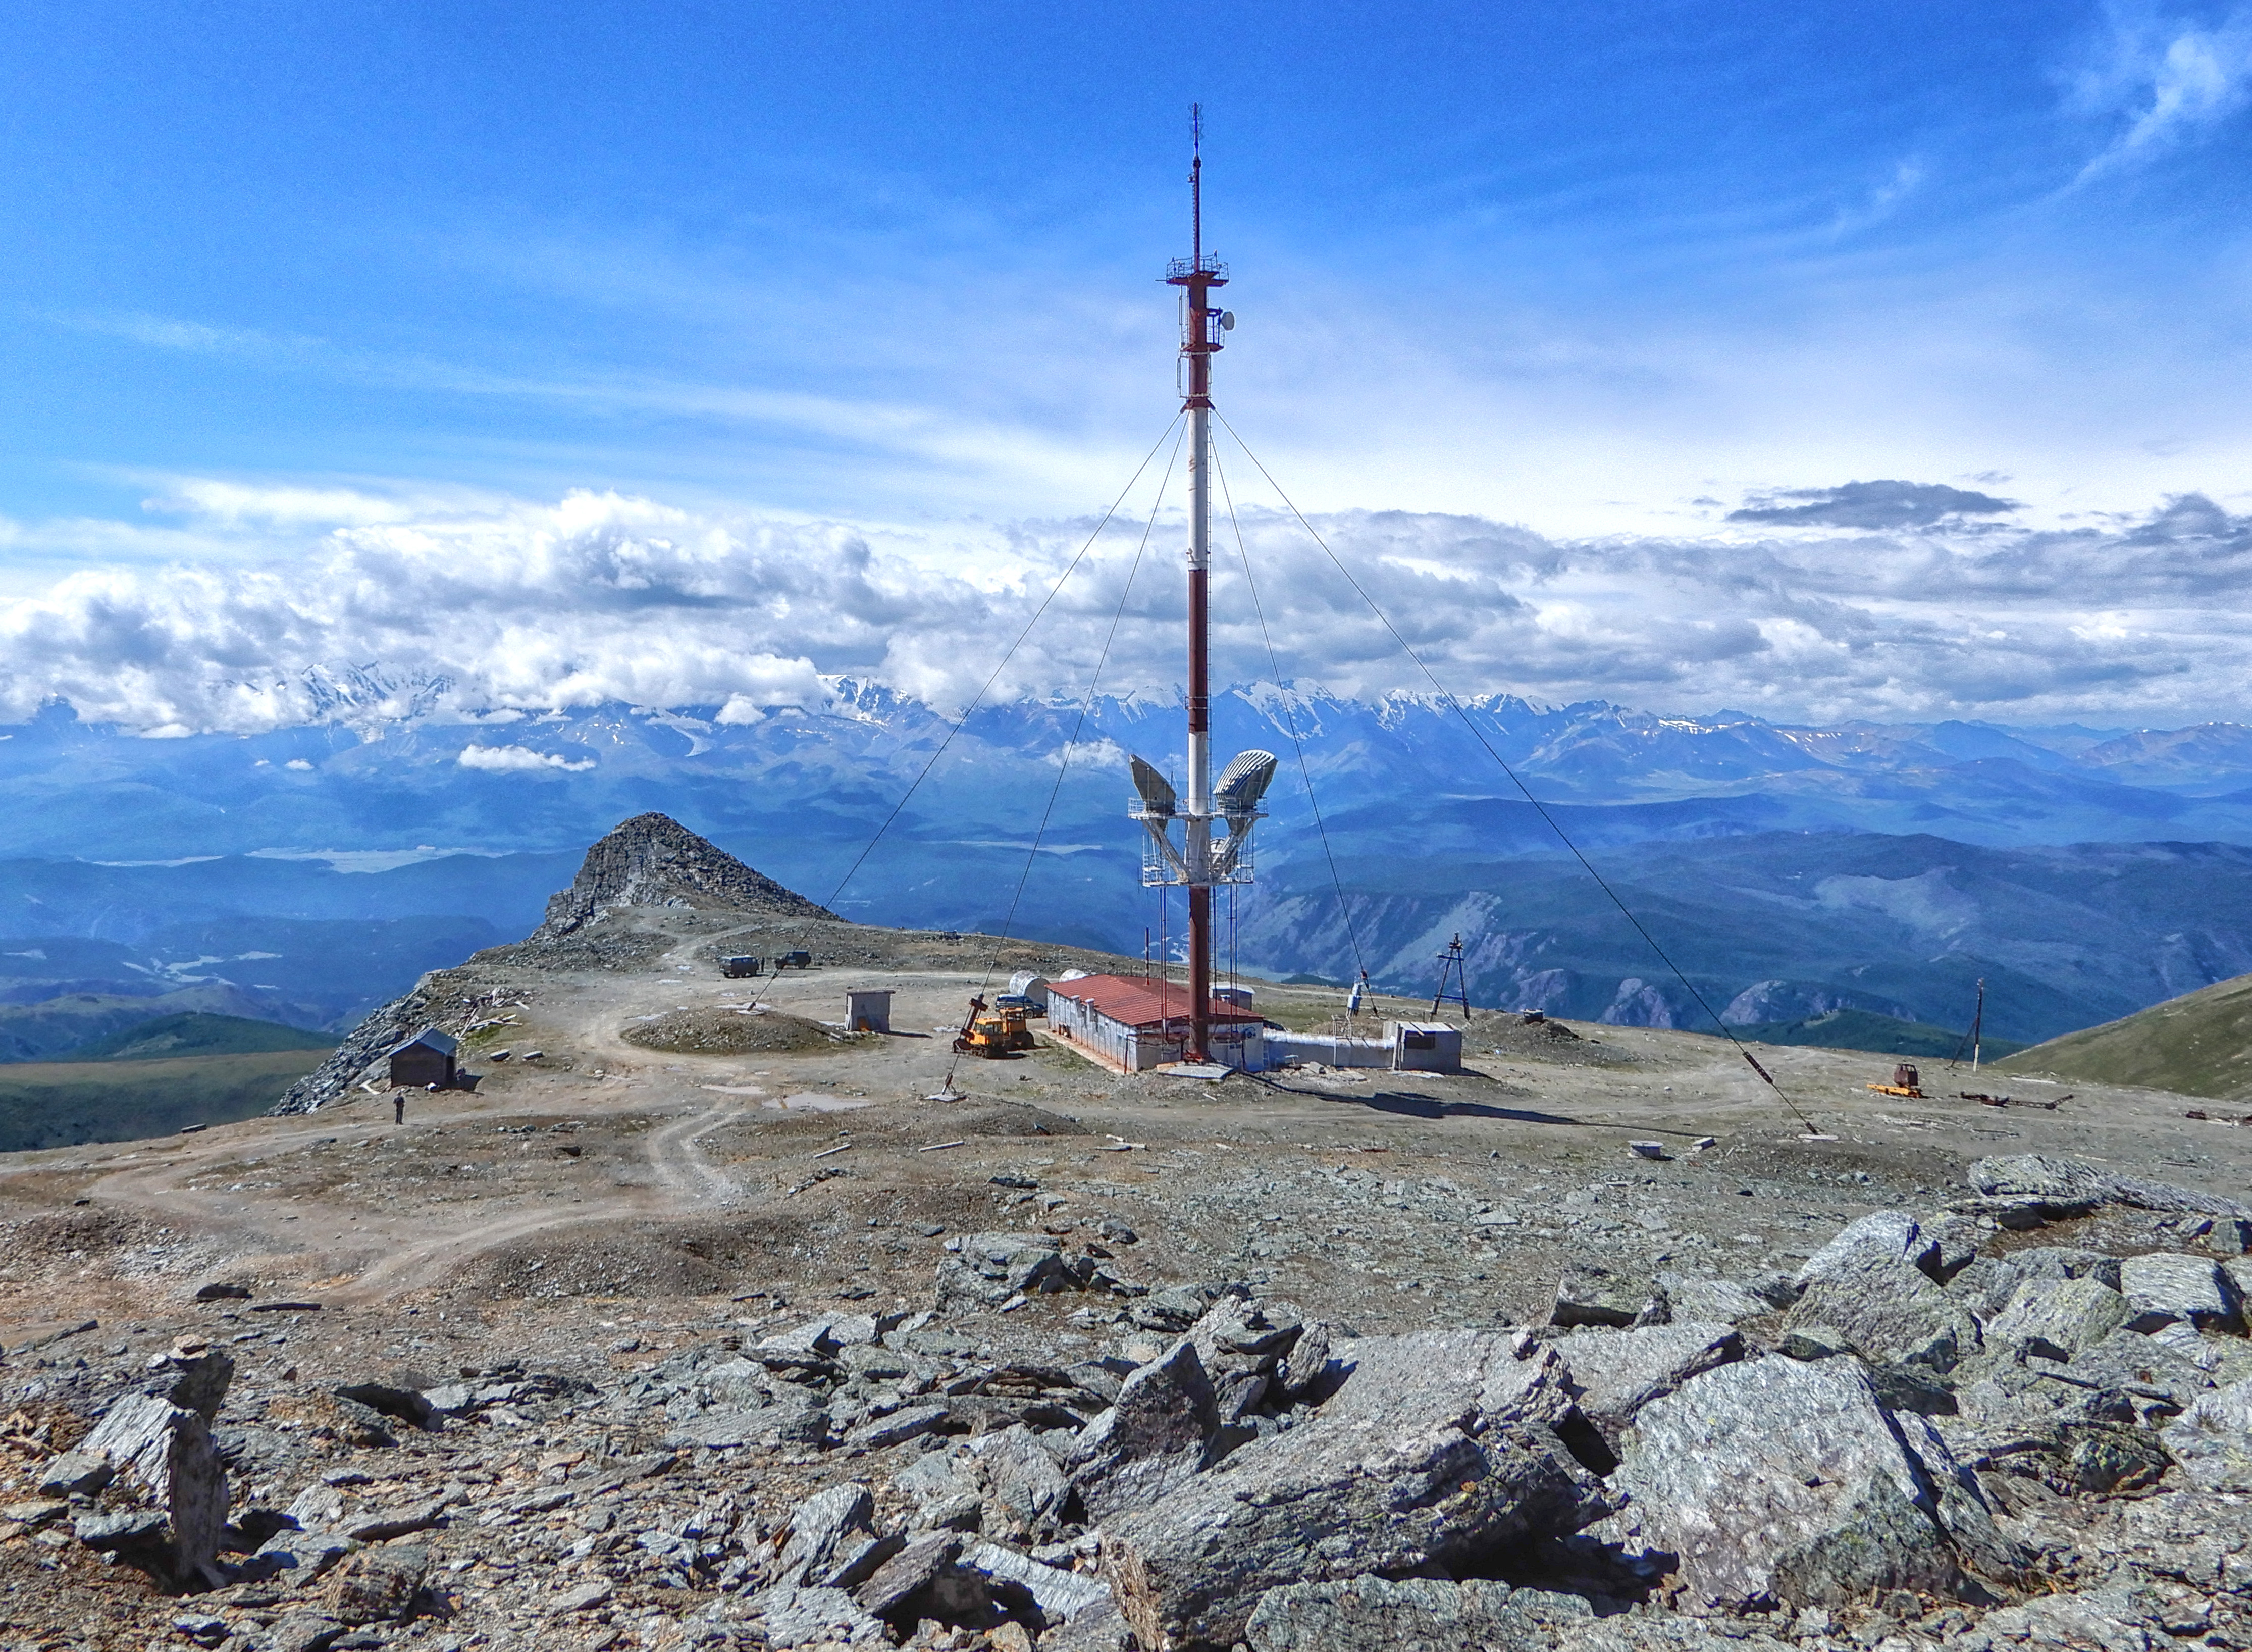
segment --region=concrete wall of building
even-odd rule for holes
[[[1322,1034],[1268,1031],[1264,1041],[1268,1064],[1279,1066],[1290,1060],[1316,1062],[1333,1067],[1387,1069],[1393,1065],[1393,1050],[1389,1040],[1343,1038]]]

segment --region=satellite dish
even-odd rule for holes
[[[1218,319],[1222,331],[1233,331],[1235,325],[1235,317],[1231,309],[1220,311]]]
[[[1130,771],[1146,816],[1169,818],[1175,812],[1177,797],[1173,788],[1162,774],[1136,756],[1129,758]]]

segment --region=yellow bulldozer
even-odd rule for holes
[[[1906,1098],[1925,1098],[1920,1086],[1920,1072],[1915,1064],[1901,1063],[1894,1067],[1892,1084],[1871,1084],[1864,1087],[1875,1092]]]
[[[971,999],[969,1015],[952,1045],[956,1052],[1000,1060],[1016,1052],[1036,1048],[1036,1039],[1028,1028],[1025,1010],[1015,1007],[991,1008],[981,995]]]

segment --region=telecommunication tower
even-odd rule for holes
[[[1189,420],[1190,541],[1187,554],[1187,798],[1184,805],[1165,776],[1137,756],[1130,761],[1138,798],[1131,814],[1147,828],[1143,875],[1144,886],[1182,885],[1187,889],[1190,936],[1187,1060],[1209,1061],[1212,1013],[1212,892],[1216,884],[1251,882],[1250,831],[1263,815],[1258,807],[1277,766],[1274,754],[1248,749],[1232,760],[1214,785],[1210,750],[1207,622],[1210,554],[1210,423],[1213,358],[1224,348],[1222,336],[1234,328],[1234,312],[1212,307],[1213,289],[1227,284],[1227,267],[1203,249],[1201,235],[1201,105],[1192,107],[1192,254],[1170,262],[1164,280],[1183,290],[1184,410]],[[1177,819],[1183,828],[1178,843],[1171,829]],[[1225,836],[1214,839],[1214,823],[1225,825]]]

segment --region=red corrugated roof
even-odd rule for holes
[[[1097,975],[1066,981],[1051,981],[1050,996],[1063,995],[1087,1004],[1113,1020],[1135,1028],[1157,1026],[1168,1020],[1186,1020],[1193,1003],[1185,986],[1141,978]],[[1259,1022],[1262,1015],[1215,997],[1210,1004],[1213,1021]]]

